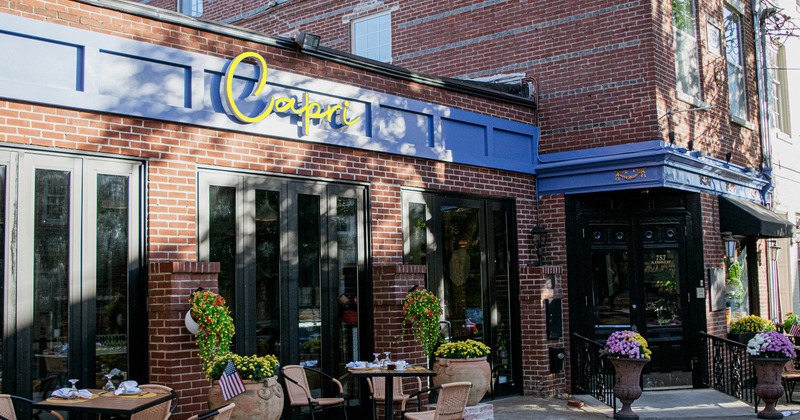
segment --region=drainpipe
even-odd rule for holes
[[[759,119],[759,135],[760,139],[762,172],[767,178],[767,183],[761,191],[763,202],[771,208],[771,200],[767,200],[773,188],[772,167],[772,147],[771,143],[768,110],[769,104],[767,93],[769,77],[766,62],[766,47],[767,37],[765,31],[766,18],[777,10],[772,7],[762,9],[760,0],[752,0],[751,4],[753,12],[754,36],[757,85],[757,96]]]

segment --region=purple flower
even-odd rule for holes
[[[761,332],[757,334],[748,342],[747,351],[752,357],[779,358],[791,358],[793,359],[797,357],[794,346],[788,338],[782,334],[775,331],[770,331],[766,332]]]
[[[648,348],[647,341],[639,334],[633,331],[627,330],[622,331],[617,331],[611,334],[605,344],[605,353],[614,357],[637,358],[650,358],[651,351]]]

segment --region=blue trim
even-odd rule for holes
[[[221,82],[228,64],[235,57],[220,58],[102,34],[51,23],[0,13],[0,97],[11,100],[158,120],[302,141],[313,142],[533,174],[535,170],[540,130],[535,126],[300,75],[269,68],[264,98],[277,96],[302,99],[307,91],[311,100],[324,105],[350,101],[348,118],[361,117],[358,123],[350,126],[324,121],[312,122],[306,135],[297,116],[272,114],[259,123],[243,124],[226,113],[221,98]],[[234,81],[234,92],[247,92],[256,80],[256,66],[243,63],[237,69]],[[264,100],[236,102],[245,112],[258,113],[263,108]]]
[[[734,197],[756,202],[763,202],[768,183],[767,179],[753,170],[729,163],[656,140],[637,143],[540,155],[536,173],[537,177],[537,192],[539,196],[562,193],[571,194],[662,187]]]

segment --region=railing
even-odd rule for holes
[[[590,395],[614,409],[616,414],[616,399],[613,394],[615,379],[613,366],[607,358],[601,355],[603,344],[577,334],[572,334],[572,353],[574,357],[573,376],[573,383],[574,393],[582,393]]]
[[[701,331],[699,337],[702,345],[699,351],[704,352],[699,358],[701,364],[705,363],[705,366],[701,366],[702,384],[756,406],[758,401],[755,393],[756,379],[754,367],[747,354],[745,344],[719,337],[710,335]]]

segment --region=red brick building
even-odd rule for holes
[[[544,340],[544,327],[524,318],[524,309],[562,298],[565,331],[601,341],[612,331],[636,325],[656,348],[645,386],[700,384],[701,378],[689,374],[698,360],[697,331],[724,335],[728,310],[735,318],[751,313],[778,320],[782,315],[770,304],[778,298],[767,282],[767,238],[790,236],[792,225],[761,209],[771,204],[771,149],[768,139],[761,137],[758,74],[760,29],[753,26],[754,16],[768,7],[761,2],[719,1],[553,3],[532,1],[462,1],[443,4],[427,1],[287,1],[245,3],[226,1],[204,2],[199,18],[289,37],[302,33],[320,35],[320,45],[432,75],[530,87],[537,102],[535,121],[542,128],[538,160],[535,223],[545,227],[548,233],[541,260],[564,281],[553,289],[534,289],[520,295],[523,392],[551,394],[565,386],[564,378],[547,374],[548,348],[569,348],[568,336]],[[745,267],[745,291],[729,291],[709,276],[722,274],[734,259],[725,260],[722,236],[737,239],[736,260]],[[525,263],[520,263],[520,284],[526,283]],[[160,7],[176,7],[169,1]],[[622,305],[614,302],[621,293]]]

